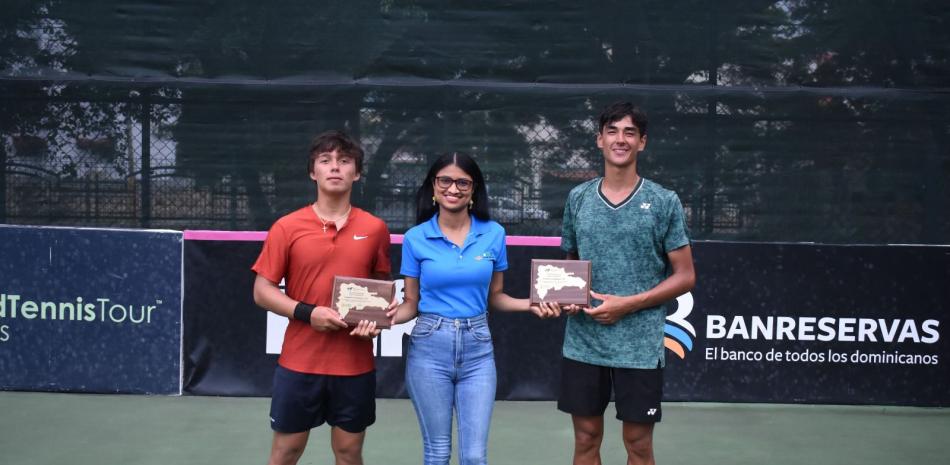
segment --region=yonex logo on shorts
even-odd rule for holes
[[[652,416],[653,416],[656,414],[657,410],[658,409],[652,408],[648,410],[647,411],[647,415]]]

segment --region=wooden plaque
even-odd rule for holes
[[[351,326],[355,326],[362,320],[376,321],[376,328],[385,329],[391,326],[390,319],[386,317],[386,310],[394,297],[395,289],[395,282],[389,281],[339,276],[335,276],[331,301],[331,307],[339,313],[344,321]]]
[[[530,303],[535,304],[543,301],[561,304],[575,304],[585,306],[590,306],[590,296],[591,262],[587,260],[564,260],[532,259],[531,263],[530,288]]]

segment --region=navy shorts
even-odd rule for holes
[[[272,399],[270,412],[271,428],[275,431],[285,433],[295,433],[307,431],[326,423],[352,433],[359,433],[375,422],[375,398],[376,376],[375,371],[355,376],[346,376],[311,374],[292,371],[278,365],[274,374]]]
[[[662,414],[661,403],[663,388],[663,369],[659,367],[652,369],[634,369],[599,366],[562,358],[560,392],[558,400],[558,409],[570,414],[580,416],[603,416],[611,397],[612,389],[615,397],[617,414],[616,418],[622,421],[638,423],[655,423],[661,421]]]

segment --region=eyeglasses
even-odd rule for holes
[[[459,191],[466,192],[472,189],[475,183],[471,180],[462,178],[456,179],[446,176],[435,177],[437,186],[442,189],[449,189],[454,183]]]

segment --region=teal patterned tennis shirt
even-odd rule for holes
[[[690,244],[683,207],[676,193],[642,177],[630,196],[615,206],[601,194],[602,176],[577,186],[569,193],[565,207],[562,234],[562,249],[592,263],[592,291],[619,296],[629,296],[651,289],[669,276],[672,270],[666,254]],[[665,365],[663,339],[667,304],[630,313],[611,326],[600,324],[582,312],[568,318],[563,347],[563,357],[590,364],[613,367],[650,369]],[[592,299],[592,306],[600,305],[600,301]]]

